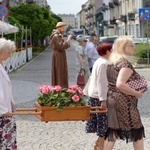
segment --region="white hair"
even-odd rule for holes
[[[10,40],[8,40],[4,38],[0,38],[0,52],[13,51],[16,49],[15,42]]]

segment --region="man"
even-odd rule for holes
[[[92,72],[93,65],[94,63],[99,57],[97,50],[98,38],[97,36],[91,36],[90,42],[86,45],[86,49],[88,57],[89,65],[90,72]]]
[[[70,43],[72,36],[73,35],[69,35],[66,41],[64,41],[63,37],[63,33],[65,30],[66,24],[63,22],[58,22],[56,26],[56,29],[53,30],[50,36],[50,44],[52,48],[53,51],[52,56],[52,86],[59,85],[63,88],[68,88],[68,70],[67,63],[66,52],[65,50],[70,47]]]

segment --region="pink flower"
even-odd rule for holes
[[[76,95],[72,96],[72,100],[75,102],[78,102],[79,100],[79,96],[75,94]]]
[[[52,93],[55,89],[54,88],[54,86],[48,86],[49,89]]]
[[[42,85],[38,88],[39,92],[40,90],[41,92],[44,85]]]
[[[49,93],[49,89],[46,85],[45,87],[43,87],[41,92],[44,94],[48,94]]]
[[[62,87],[58,85],[57,84],[54,88],[57,92],[62,90]]]
[[[78,91],[81,96],[84,96],[84,92],[81,90]]]
[[[68,89],[67,92],[74,94],[76,92],[72,89]]]
[[[49,90],[48,86],[44,85],[41,85],[38,89],[41,93],[46,94],[50,93],[49,92]]]

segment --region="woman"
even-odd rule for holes
[[[86,43],[87,45],[87,40],[84,38],[82,38],[78,40],[79,44],[76,50],[76,62],[77,76],[80,72],[81,70],[85,75],[85,83],[86,83],[90,75],[89,67],[88,64],[88,60],[87,53],[85,49]],[[81,86],[80,84],[79,86]],[[82,86],[81,88],[83,88]]]
[[[2,61],[8,59],[6,58],[10,57],[11,52],[15,50],[16,49],[15,44],[13,41],[7,40],[3,38],[0,38],[0,149],[3,150],[9,149],[10,150],[17,150],[16,133],[16,123],[14,117],[9,113],[13,113],[11,112],[15,111],[15,106],[12,94],[11,83],[8,75],[2,65]]]
[[[106,136],[105,149],[106,150],[112,150],[114,146],[116,139],[121,138],[119,139],[126,140],[126,142],[132,141],[133,142],[133,146],[135,150],[144,150],[143,141],[143,137],[145,136],[144,132],[144,128],[141,121],[139,112],[137,108],[137,104],[138,100],[142,95],[144,89],[137,91],[129,87],[127,83],[136,79],[140,79],[140,76],[134,69],[129,60],[130,60],[131,56],[133,56],[135,51],[135,46],[131,38],[124,36],[126,37],[119,37],[119,38],[115,40],[112,54],[110,58],[110,63],[111,63],[108,67],[107,71],[108,81],[108,97],[107,101],[108,111],[108,128]]]
[[[112,45],[113,44],[107,43],[102,43],[98,45],[97,50],[100,57],[97,59],[93,66],[92,75],[91,73],[91,78],[88,91],[89,96],[88,105],[93,106],[101,106],[103,110],[104,109],[107,109],[106,103],[107,97],[107,77],[106,72],[108,63],[108,59],[111,53]],[[93,114],[91,115],[90,116],[90,122],[89,120],[86,124],[86,132],[89,133],[97,133],[98,137],[98,139],[95,145],[95,150],[103,150],[104,146],[104,139],[107,128],[107,114]]]

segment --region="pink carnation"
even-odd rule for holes
[[[81,90],[79,90],[80,95],[83,96],[84,96],[84,92]]]
[[[58,85],[57,84],[54,88],[57,92],[62,90],[62,87]]]
[[[73,97],[72,95],[72,99],[74,102],[78,102],[79,100],[79,96],[78,95],[74,95]]]
[[[49,89],[52,93],[55,89],[54,88],[54,86],[48,86]]]
[[[76,92],[72,89],[68,89],[67,92],[74,94]]]
[[[70,89],[78,89],[79,86],[76,84],[74,85],[69,86]]]
[[[48,86],[45,86],[43,87],[41,92],[44,94],[48,94],[49,93],[49,89]]]

